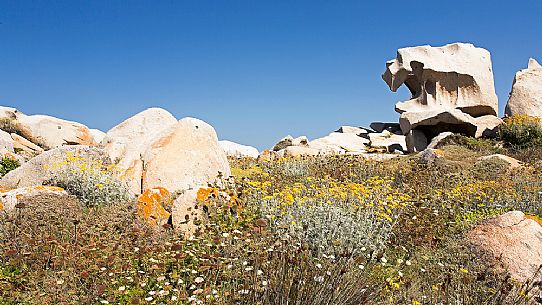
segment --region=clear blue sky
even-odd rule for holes
[[[13,106],[28,114],[42,113],[77,121],[105,131],[131,115],[152,106],[164,107],[179,118],[189,116],[200,118],[213,125],[221,139],[228,139],[263,149],[269,147],[285,134],[306,135],[312,138],[325,135],[340,125],[367,125],[373,121],[398,121],[393,104],[407,95],[405,89],[397,94],[390,92],[380,76],[387,60],[395,57],[397,48],[426,44],[441,45],[453,42],[471,42],[492,52],[496,86],[502,114],[515,71],[526,67],[529,56],[542,60],[542,1],[372,1],[280,1],[234,0],[212,1],[201,0],[183,1],[46,1],[0,0],[0,105]]]

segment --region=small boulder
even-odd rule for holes
[[[423,164],[431,164],[438,159],[442,158],[444,156],[443,152],[439,149],[435,149],[427,148],[419,154],[419,162]]]
[[[201,224],[206,220],[207,216],[203,210],[202,201],[206,199],[207,188],[196,187],[195,189],[186,190],[174,201],[172,211],[172,225],[175,230],[183,233],[187,237],[194,235]]]
[[[295,138],[294,138],[290,135],[288,135],[280,140],[273,146],[272,151],[278,151],[283,149],[289,146],[303,146],[307,147],[308,145],[308,140],[306,136],[302,136]]]
[[[10,134],[2,130],[0,130],[0,154],[11,153],[15,152],[14,151],[14,141]]]
[[[172,194],[166,189],[162,187],[154,187],[147,190],[140,195],[137,200],[137,211],[138,215],[146,220],[150,225],[166,225],[170,217],[170,213],[172,204]]]
[[[477,251],[487,256],[492,263],[501,271],[508,271],[513,278],[519,281],[524,281],[532,279],[538,269],[542,264],[542,226],[536,221],[527,217],[520,211],[511,211],[499,216],[492,218],[477,226],[471,231],[467,235],[468,240],[472,243]],[[503,268],[499,267],[500,264]]]
[[[4,190],[0,191],[0,211],[11,212],[17,207],[18,203],[28,197],[43,194],[68,195],[66,191],[60,187],[48,186],[43,186],[39,185],[37,186],[33,186],[20,188],[9,190]]]
[[[441,133],[440,133],[435,137],[431,139],[431,141],[427,147],[428,148],[434,149],[438,148],[445,139],[455,134],[451,132],[443,132]]]
[[[227,156],[231,157],[240,158],[248,157],[252,158],[256,158],[259,156],[259,152],[255,147],[240,144],[230,141],[225,140],[221,140],[219,143],[221,147]]]

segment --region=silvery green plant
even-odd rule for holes
[[[310,165],[307,160],[290,158],[278,163],[275,169],[279,172],[276,175],[286,177],[304,177],[309,176],[310,172]]]
[[[275,210],[267,209],[268,215],[273,214],[273,227],[281,234],[286,234],[294,238],[299,242],[307,245],[315,256],[337,256],[346,254],[351,256],[376,254],[383,250],[386,242],[390,236],[394,223],[378,217],[373,207],[362,207],[355,209],[346,205],[315,202],[306,202],[300,205],[294,203],[287,208],[284,214]],[[268,206],[276,206],[276,203],[272,203]]]
[[[73,158],[68,162],[61,162],[54,165],[55,169],[53,177],[49,180],[47,184],[61,187],[71,194],[76,196],[85,206],[92,207],[117,203],[131,199],[127,183],[118,178],[113,169],[93,160],[82,158]]]

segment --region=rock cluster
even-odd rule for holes
[[[171,222],[171,212],[190,208],[197,200],[175,201],[187,206],[172,208],[171,194],[176,191],[189,193],[216,181],[220,176],[228,178],[231,174],[226,154],[219,142],[214,128],[203,121],[193,118],[185,118],[178,120],[167,111],[159,108],[150,108],[129,118],[105,133],[77,123],[42,115],[27,116],[13,108],[0,107],[0,151],[20,158],[21,166],[11,171],[0,179],[1,193],[1,210],[12,210],[19,198],[27,194],[46,193],[66,194],[63,189],[42,186],[53,178],[71,158],[80,158],[106,166],[114,166],[115,170],[113,174],[126,183],[133,196],[138,195],[137,212],[152,224],[162,225]],[[242,153],[257,157],[258,153],[246,148]],[[183,219],[174,219],[173,225],[182,227]]]
[[[384,159],[402,154],[407,151],[406,142],[406,137],[393,128],[394,124],[382,123],[374,123],[374,126],[385,126],[378,131],[370,128],[347,126],[342,126],[337,130],[323,137],[309,141],[305,136],[294,138],[289,135],[280,140],[271,149],[260,154],[260,158],[273,158],[307,156],[348,154],[353,155],[360,155],[369,158],[371,158],[373,152],[380,152],[383,157],[378,159]]]

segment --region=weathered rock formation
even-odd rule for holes
[[[66,145],[86,145],[95,146],[97,142],[88,127],[82,124],[45,115],[26,115],[14,108],[0,106],[0,129],[12,134],[15,134],[24,139],[45,150],[55,148]],[[30,145],[22,145],[28,147]]]
[[[528,68],[517,72],[514,79],[511,92],[505,110],[505,114],[510,116],[515,114],[520,115],[528,115],[542,118],[542,67],[536,60],[531,58],[528,64]]]
[[[400,125],[403,134],[408,135],[414,129],[424,132],[427,143],[441,132],[450,131],[476,137],[492,135],[501,121],[497,116],[498,110],[498,102],[495,91],[490,53],[484,49],[475,47],[471,44],[455,43],[440,47],[422,46],[399,49],[395,60],[388,61],[382,78],[394,93],[403,84],[408,88],[412,95],[410,100],[396,103],[396,111],[401,114]],[[418,144],[424,142],[418,134]],[[418,145],[410,145],[412,149]],[[416,147],[417,151],[423,147]]]

